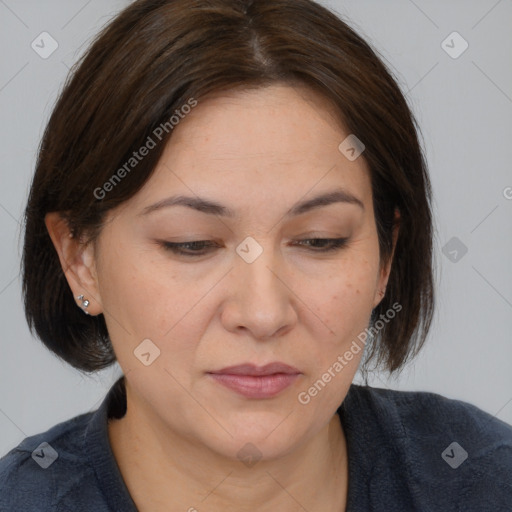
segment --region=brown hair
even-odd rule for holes
[[[26,227],[22,265],[25,314],[30,327],[52,351],[77,368],[90,372],[111,364],[115,359],[103,315],[87,316],[77,306],[44,223],[45,213],[60,211],[77,237],[87,233],[89,242],[98,235],[107,212],[133,196],[150,177],[172,130],[168,122],[171,116],[193,98],[195,102],[211,92],[240,87],[262,87],[276,82],[307,85],[335,105],[342,124],[365,144],[364,158],[370,168],[376,224],[382,262],[391,256],[394,209],[400,212],[400,229],[386,295],[371,316],[376,319],[398,302],[403,308],[397,320],[386,323],[369,349],[367,361],[374,359],[393,372],[421,347],[431,324],[434,302],[433,297],[431,191],[425,161],[418,139],[418,126],[395,80],[369,45],[335,14],[311,0],[137,0],[120,13],[99,34],[88,51],[74,67],[57,102],[43,136],[25,214]],[[125,177],[98,198],[98,192],[164,122],[169,126],[158,145]]]

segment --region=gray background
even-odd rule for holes
[[[468,401],[512,425],[512,273],[510,269],[512,254],[512,0],[435,1],[389,0],[333,0],[323,3],[332,7],[375,47],[393,69],[421,125],[434,191],[437,235],[436,244],[438,306],[434,324],[424,351],[394,380],[381,375],[372,375],[372,385],[397,389],[433,391],[452,398]],[[42,431],[73,416],[96,408],[120,370],[117,366],[91,376],[81,374],[53,357],[28,331],[21,303],[19,267],[22,240],[20,221],[34,167],[37,148],[48,116],[68,71],[98,30],[128,2],[120,0],[0,0],[0,43],[3,50],[0,68],[0,152],[1,156],[0,227],[0,456],[28,436]],[[30,46],[43,30],[49,33],[60,45],[48,59],[42,59]],[[463,47],[461,39],[446,37],[456,30],[470,46],[457,58],[452,58],[445,50],[458,54]],[[454,236],[459,240],[454,245],[442,250]],[[461,243],[468,249],[462,257]]]

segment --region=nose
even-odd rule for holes
[[[250,263],[237,255],[234,260],[234,268],[229,274],[229,282],[225,284],[228,296],[224,302],[221,318],[224,327],[231,332],[247,331],[254,338],[260,340],[266,340],[282,335],[291,330],[297,321],[297,301],[293,291],[293,285],[286,273],[279,254],[267,246],[258,257]]]

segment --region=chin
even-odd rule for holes
[[[227,433],[221,439],[217,438],[212,444],[215,451],[225,457],[245,463],[246,458],[253,461],[278,459],[293,451],[300,444],[306,434],[303,424],[301,422],[301,431],[297,431],[293,422],[293,414],[287,418],[287,414],[275,415],[263,414],[267,421],[255,414],[247,415],[243,422],[238,423],[223,424],[232,436],[231,438]],[[252,416],[254,421],[249,420]],[[245,465],[250,466],[252,462]]]

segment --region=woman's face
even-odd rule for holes
[[[269,459],[289,452],[325,428],[347,393],[363,352],[353,350],[352,360],[343,357],[367,326],[372,309],[379,303],[387,278],[387,267],[381,269],[369,173],[364,158],[349,159],[337,148],[348,135],[329,114],[329,106],[308,90],[277,85],[245,92],[233,91],[202,100],[176,127],[153,175],[133,198],[111,213],[94,247],[90,267],[97,284],[90,298],[92,313],[103,312],[120,366],[126,375],[130,399],[154,427],[233,459],[248,442]],[[278,361],[296,369],[292,376],[250,377],[214,374],[225,368],[245,364],[260,367]],[[338,192],[335,201],[306,207],[313,198]],[[168,244],[208,241],[183,247],[185,255],[173,251]],[[345,239],[341,246],[313,241],[318,238]],[[189,198],[171,205],[176,196]],[[316,392],[307,392],[317,381]]]

